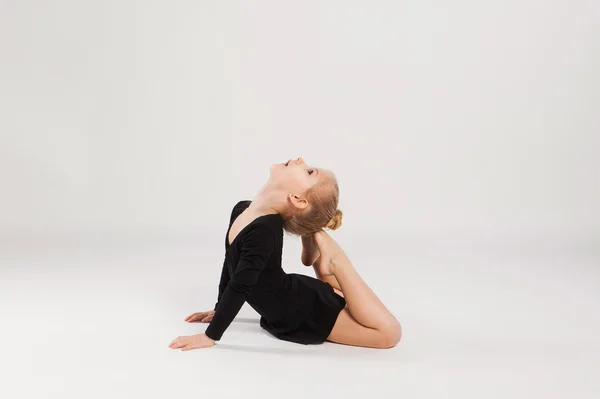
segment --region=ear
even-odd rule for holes
[[[308,206],[308,202],[306,199],[302,198],[295,194],[289,194],[288,198],[292,204],[292,205],[298,209],[304,209]]]

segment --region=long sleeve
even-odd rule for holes
[[[222,268],[218,289],[218,293],[217,302],[215,303],[214,310],[218,307],[219,303],[230,280],[230,276],[227,267],[227,255],[225,257]],[[230,214],[229,227],[232,223],[237,216],[240,208],[248,200],[241,200],[234,205]],[[225,236],[225,251],[227,251],[228,234],[226,233]],[[230,230],[227,228],[227,232]]]
[[[222,268],[219,285],[218,288],[218,294],[217,301],[215,304],[214,310],[216,311],[217,307],[218,307],[225,290],[230,280],[230,277],[229,272],[227,268],[227,257],[225,257]]]
[[[212,320],[207,328],[205,332],[208,337],[214,340],[220,340],[224,332],[229,326],[251,293],[267,263],[274,249],[274,242],[271,230],[267,225],[255,225],[247,233],[241,245],[241,252],[239,262],[224,291]]]

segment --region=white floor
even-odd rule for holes
[[[395,245],[381,247],[382,237],[352,237],[340,230],[332,234],[346,250],[363,277],[404,326],[403,342],[391,350],[374,350],[327,343],[317,346],[304,346],[276,340],[260,328],[257,315],[247,304],[216,347],[186,352],[168,349],[168,345],[175,336],[203,332],[207,324],[187,324],[182,320],[191,312],[211,309],[214,304],[223,253],[223,235],[215,234],[208,239],[192,235],[182,239],[163,240],[155,238],[64,236],[47,241],[4,236],[0,248],[0,398],[135,398],[139,397],[300,398],[376,397],[381,398],[562,398],[600,398],[600,250],[595,240],[575,240],[575,245],[560,245],[561,241],[480,239],[389,237]],[[284,267],[288,272],[312,274],[299,263],[300,242],[286,236]]]

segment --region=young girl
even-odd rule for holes
[[[342,212],[338,209],[339,189],[335,175],[327,170],[308,166],[301,157],[284,163],[271,165],[269,179],[253,199],[240,201],[233,207],[225,239],[225,256],[220,279],[218,297],[214,310],[196,313],[187,317],[185,321],[210,323],[203,334],[178,337],[168,346],[173,349],[188,350],[213,346],[222,336],[245,302],[260,313],[260,326],[279,339],[304,344],[320,344],[326,340],[342,344],[375,348],[391,348],[399,343],[402,331],[398,321],[361,278],[343,250],[322,228],[334,230],[341,226]],[[305,266],[313,266],[317,279],[300,274],[283,272],[282,263],[283,231],[301,236],[303,246],[301,260]]]

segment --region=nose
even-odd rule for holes
[[[304,163],[304,162],[303,158],[299,157],[298,156],[297,162],[300,163]]]

